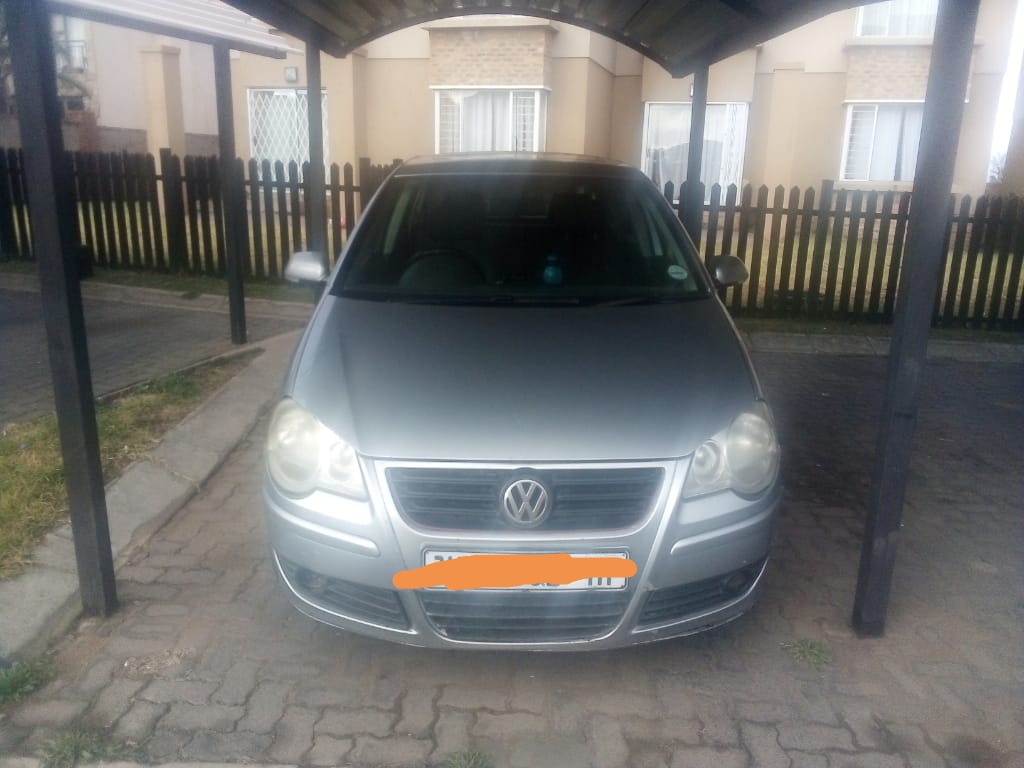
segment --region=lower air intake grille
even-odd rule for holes
[[[478,591],[456,592],[444,590],[421,590],[419,596],[426,615],[440,634],[451,639],[472,642],[553,642],[589,639],[604,635],[617,625],[629,599],[628,590],[606,591]]]
[[[757,563],[717,577],[702,580],[679,586],[652,591],[648,596],[638,622],[641,627],[679,620],[714,609],[739,597],[747,591],[755,581],[763,566],[763,560]]]
[[[277,557],[286,578],[296,592],[315,606],[348,617],[395,629],[408,629],[409,622],[396,591],[362,585],[327,577],[296,565],[282,557]]]

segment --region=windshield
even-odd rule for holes
[[[678,301],[710,295],[693,253],[670,210],[646,180],[587,176],[523,174],[436,175],[393,178],[381,192],[350,250],[332,292],[354,298],[412,302],[514,304],[580,304]]]

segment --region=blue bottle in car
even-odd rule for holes
[[[542,280],[547,285],[561,285],[563,280],[563,274],[557,254],[551,253],[546,257],[546,265],[542,274]]]

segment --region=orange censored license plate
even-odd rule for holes
[[[547,582],[529,583],[506,587],[480,587],[485,588],[528,590],[570,590],[623,589],[627,586],[627,577],[623,575],[596,575],[565,583],[551,583]],[[427,550],[424,554],[424,566],[464,557],[477,556],[483,553]],[[574,559],[611,558],[619,560],[628,560],[628,552],[604,552],[602,553],[573,553],[569,555]],[[495,556],[516,558],[516,555]],[[428,588],[445,588],[440,586],[432,586]],[[621,572],[624,568],[614,568]],[[635,567],[630,569],[635,573]]]

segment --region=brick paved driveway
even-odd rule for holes
[[[59,679],[0,724],[0,752],[29,753],[58,728],[77,718],[142,744],[153,761],[255,760],[313,765],[422,765],[456,749],[477,748],[492,754],[498,766],[558,766],[876,768],[1024,767],[1024,532],[1023,367],[934,362],[929,367],[887,636],[859,641],[848,628],[884,360],[777,354],[757,361],[779,415],[788,488],[763,600],[749,616],[709,634],[626,651],[564,655],[439,652],[381,644],[316,625],[293,611],[276,591],[264,549],[258,494],[259,434],[245,442],[211,484],[158,535],[149,549],[122,573],[123,611],[109,621],[85,623],[58,648]],[[795,660],[781,645],[803,638],[825,642],[834,660],[820,671]]]
[[[94,388],[97,395],[114,391],[137,382],[174,371],[190,364],[227,351],[232,347],[227,316],[221,313],[164,306],[85,299],[85,312]],[[0,424],[53,409],[52,388],[39,293],[0,289],[0,413]],[[249,339],[255,341],[300,327],[304,324],[294,320],[256,317],[248,321]]]

